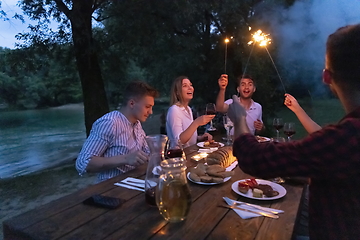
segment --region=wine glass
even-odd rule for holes
[[[282,127],[283,129],[284,124],[283,126],[283,122],[282,118],[274,118],[273,121],[273,126],[276,130],[277,132],[277,136],[275,137],[279,138],[279,131]]]
[[[226,145],[231,145],[232,141],[230,134],[230,132],[233,127],[233,123],[226,114],[225,116],[224,114],[223,119],[223,123],[225,128],[227,132]]]
[[[166,145],[165,156],[166,159],[175,158],[183,158],[185,161],[185,154],[183,150],[182,144],[181,144],[180,140],[176,139],[175,140],[171,140],[169,139]]]
[[[291,137],[296,133],[295,127],[295,123],[291,122],[287,123],[285,123],[284,126],[284,134],[287,135],[288,141],[289,142],[291,141]]]
[[[280,184],[285,182],[286,181],[282,178],[280,177],[277,177],[270,179],[270,181]],[[281,137],[275,137],[277,138],[274,138],[273,137],[272,142],[279,143],[283,143],[285,142],[285,138]]]
[[[215,115],[216,113],[216,109],[215,104],[211,103],[207,103],[209,104],[206,104],[206,115]],[[210,122],[210,127],[206,130],[211,131],[215,131],[216,129],[213,125],[212,119]]]

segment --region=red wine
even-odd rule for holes
[[[287,131],[284,130],[284,134],[290,137],[294,135],[296,132],[295,130],[291,130]]]
[[[181,158],[183,156],[183,152],[182,149],[169,149],[167,152],[166,157],[169,158]]]
[[[154,187],[147,189],[145,193],[145,199],[146,201],[149,205],[156,206],[155,193],[155,188],[157,187]]]
[[[214,110],[207,110],[206,113],[206,115],[215,115],[216,113],[216,111]]]
[[[284,125],[282,124],[273,124],[273,127],[277,130],[281,130],[279,129],[283,128]]]

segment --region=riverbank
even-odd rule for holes
[[[74,166],[76,155],[70,157],[59,166],[26,175],[13,178],[0,179],[0,233],[0,239],[3,239],[2,222],[5,220],[50,202],[61,197],[69,194],[93,184],[96,180],[96,174],[87,174],[83,176],[79,176]],[[160,114],[151,115],[147,121],[143,123],[143,128],[147,134],[155,134],[160,132]]]

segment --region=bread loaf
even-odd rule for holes
[[[190,168],[189,173],[190,171],[189,178],[192,180],[196,182],[215,183],[219,183],[224,182],[224,178],[230,177],[234,175],[234,171],[228,171],[224,168],[219,165],[213,165],[209,166],[202,164],[204,163],[200,163],[194,168]]]
[[[207,160],[206,160],[208,165],[220,165],[220,166],[225,168],[231,165],[236,159],[233,155],[232,152],[232,147],[230,146],[225,146],[227,147],[223,147],[211,153],[207,156]]]

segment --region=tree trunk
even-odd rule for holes
[[[97,55],[97,50],[95,46],[92,34],[92,27],[91,23],[92,15],[92,1],[74,0],[70,19],[72,26],[72,32],[75,54],[79,75],[81,81],[83,96],[86,134],[89,135],[93,123],[100,117],[109,111],[109,106],[107,101],[106,94]]]

